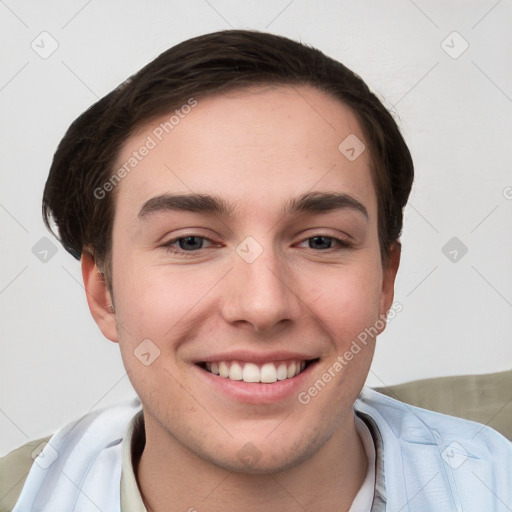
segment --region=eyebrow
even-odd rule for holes
[[[232,215],[236,206],[227,202],[221,197],[213,195],[191,193],[193,194],[164,194],[153,197],[146,201],[141,208],[138,215],[139,219],[143,219],[151,214],[172,211],[183,211],[228,217]],[[289,200],[282,209],[281,214],[290,216],[295,214],[306,213],[314,214],[319,213],[325,213],[338,210],[349,210],[361,213],[368,219],[369,215],[365,206],[359,201],[348,194],[340,193],[310,192]]]

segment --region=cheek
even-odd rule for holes
[[[123,267],[114,274],[114,289],[118,321],[126,327],[120,334],[120,343],[126,345],[133,345],[147,338],[152,340],[163,350],[172,350],[185,335],[191,336],[194,325],[198,324],[204,313],[205,305],[213,294],[212,290],[222,275],[211,269],[202,272],[199,268],[188,269],[183,266],[172,267],[146,264],[142,258],[138,260],[123,260]]]
[[[375,337],[377,322],[381,322],[379,312],[381,285],[381,274],[379,266],[367,266],[357,271],[353,268],[346,272],[340,272],[336,279],[324,279],[322,290],[311,308],[317,320],[320,320],[331,341],[331,348],[317,374],[329,391],[315,395],[316,408],[330,410],[345,411],[351,400],[356,398],[367,376],[373,356],[375,345]],[[319,389],[323,389],[324,384],[320,383]],[[339,405],[333,408],[334,402]],[[331,413],[325,413],[326,417]]]
[[[309,282],[315,282],[318,291],[309,294],[314,297],[309,308],[314,311],[314,315],[321,319],[326,327],[330,330],[334,340],[342,345],[350,341],[369,326],[375,323],[379,316],[379,311],[382,283],[382,275],[379,267],[373,266],[365,266],[358,269],[343,269],[320,278],[318,274],[309,277]],[[308,282],[307,276],[303,276],[304,282]]]
[[[164,328],[169,329],[186,308],[189,295],[184,293],[180,282],[167,280],[162,276],[157,280],[154,275],[154,269],[149,269],[146,273],[135,268],[124,279],[120,278],[115,288],[116,308],[118,320],[126,326],[126,330],[132,337],[141,338],[160,339]]]
[[[116,304],[116,319],[118,323],[119,345],[122,359],[130,380],[136,392],[145,404],[167,403],[170,398],[178,405],[181,399],[178,393],[173,393],[177,383],[172,379],[173,369],[170,365],[170,354],[175,350],[180,338],[176,333],[180,320],[191,307],[190,302],[195,302],[184,286],[183,280],[174,279],[162,272],[162,268],[146,266],[140,262],[132,265],[128,259],[122,262],[122,267],[115,273],[114,289]],[[162,393],[166,396],[164,400]]]

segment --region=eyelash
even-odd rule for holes
[[[172,247],[175,243],[188,238],[196,238],[212,242],[210,238],[192,234],[185,236],[176,238],[169,241],[162,245],[161,248],[165,249],[167,253],[170,253],[182,257],[192,257],[206,249],[201,249],[190,251],[185,251],[181,249],[177,250]],[[305,239],[300,243],[316,238],[323,238],[334,241],[339,245],[339,249],[327,249],[316,251],[315,252],[331,254],[334,251],[346,250],[352,248],[353,244],[347,240],[341,239],[326,235],[319,234]]]

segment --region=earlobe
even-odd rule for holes
[[[112,298],[103,276],[98,269],[93,255],[87,251],[83,251],[81,257],[82,275],[86,292],[86,296],[89,308],[92,315],[99,328],[106,338],[114,342],[118,342],[118,335],[115,316],[112,305]]]

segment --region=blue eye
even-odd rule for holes
[[[186,257],[196,256],[206,249],[203,245],[205,240],[213,246],[219,246],[219,244],[214,244],[214,242],[208,238],[194,234],[173,239],[161,246],[169,253]],[[330,253],[350,248],[352,244],[346,240],[339,239],[334,237],[323,235],[317,235],[315,236],[306,238],[301,244],[308,242],[308,249],[315,249],[315,252],[323,252]],[[338,247],[332,248],[333,244]]]
[[[187,249],[192,250],[197,249],[201,249],[203,244],[199,241],[204,239],[204,237],[192,236],[189,236],[175,240],[179,243],[180,249]]]
[[[346,248],[350,246],[350,245],[347,241],[338,239],[333,237],[322,235],[318,235],[313,237],[306,239],[306,241],[311,241],[320,242],[320,245],[323,245],[324,247],[316,247],[317,249],[324,250],[328,250],[332,248],[332,243],[327,243],[330,247],[325,247],[327,241],[335,242],[342,247]],[[309,248],[316,248],[311,246],[313,244],[309,243]]]
[[[208,238],[195,235],[189,235],[189,236],[177,238],[170,241],[161,246],[168,252],[182,256],[193,256],[195,252],[197,252],[203,249],[203,243],[199,241],[207,240],[210,241]],[[175,245],[178,242],[179,248],[177,251]]]

